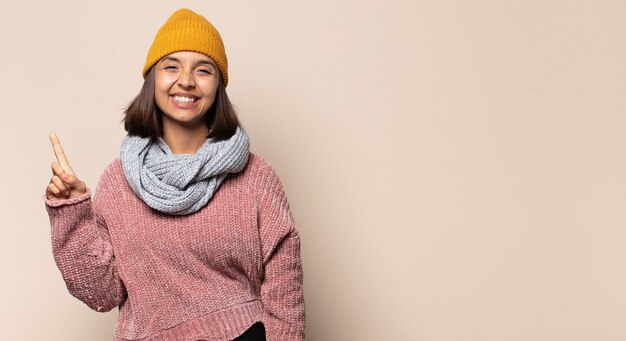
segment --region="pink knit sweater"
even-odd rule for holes
[[[283,188],[276,173],[267,161],[251,152],[247,167],[239,173],[229,175],[206,206],[196,213],[184,216],[169,216],[153,210],[134,194],[126,180],[119,159],[112,162],[104,172],[92,201],[90,191],[77,198],[46,202],[52,228],[52,247],[55,260],[71,294],[95,310],[103,312],[120,306],[114,340],[230,340],[238,336],[254,323],[260,321],[265,325],[268,340],[304,340],[304,317],[303,278],[300,257],[300,242]]]

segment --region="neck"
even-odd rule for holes
[[[164,120],[163,125],[163,139],[170,149],[173,154],[195,154],[204,143],[206,142],[209,131],[205,124],[192,127],[186,127],[179,125],[167,124]]]

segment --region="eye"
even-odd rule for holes
[[[211,70],[205,69],[198,69],[198,72],[205,74],[213,74]]]
[[[166,70],[177,70],[177,67],[173,65],[167,65],[163,68]]]

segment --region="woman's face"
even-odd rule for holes
[[[210,57],[200,53],[184,51],[172,53],[159,61],[155,66],[155,97],[156,103],[163,113],[163,122],[164,128],[171,124],[193,127],[204,124],[204,117],[207,112],[214,102],[220,76],[216,65]]]

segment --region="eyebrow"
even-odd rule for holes
[[[215,67],[217,67],[213,61],[209,59],[204,59],[199,61],[198,60],[197,64],[202,64],[209,65]],[[169,56],[167,56],[162,59],[167,60],[168,60],[180,63],[180,61],[178,58]]]

